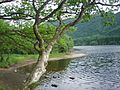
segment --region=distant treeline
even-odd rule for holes
[[[103,36],[104,37],[101,36],[99,37],[85,37],[79,38],[75,40],[74,41],[75,45],[120,45],[120,36],[107,37]]]
[[[74,38],[74,41],[75,45],[120,45],[120,12],[115,14],[114,14],[110,16],[108,15],[110,17],[106,18],[100,16],[96,16],[89,21],[88,22],[84,22],[82,23],[83,22],[78,23],[75,27],[78,29],[75,32],[68,34]],[[112,17],[115,20],[113,21],[112,22]],[[106,23],[109,23],[107,26]],[[108,21],[111,20],[111,22]]]

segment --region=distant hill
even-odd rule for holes
[[[102,44],[102,45],[106,44],[104,45],[109,44],[119,44],[120,46],[120,12],[114,15],[115,16],[115,20],[114,24],[115,23],[114,25],[106,26],[105,26],[104,22],[105,24],[105,19],[103,17],[97,16],[88,22],[83,23],[79,23],[74,27],[78,27],[76,28],[79,29],[69,35],[72,36],[74,38],[75,44],[76,45],[98,45]],[[65,21],[68,22],[70,21]]]

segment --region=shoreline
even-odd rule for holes
[[[55,61],[68,59],[72,59],[85,56],[87,55],[76,51],[73,51],[72,53],[64,55],[65,56],[61,57],[56,58],[58,57],[53,58],[49,58],[48,62],[49,61]],[[8,68],[0,68],[0,71],[11,70],[11,69],[15,69],[29,65],[36,63],[36,60],[28,60],[17,64],[15,64]]]

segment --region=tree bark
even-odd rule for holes
[[[48,61],[50,53],[52,49],[52,47],[51,45],[47,51],[43,51],[41,56],[39,53],[39,57],[38,60],[33,69],[31,73],[26,81],[25,85],[24,83],[24,88],[21,90],[29,90],[29,86],[30,86],[35,83],[39,81],[40,77],[46,72],[46,68]]]

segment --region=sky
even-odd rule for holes
[[[120,12],[120,8],[117,7],[112,8],[105,6],[104,7],[100,5],[99,6],[102,9],[106,11],[108,11],[109,9],[112,9],[114,13]],[[4,4],[2,4],[6,6],[8,4],[8,5],[18,5],[19,7],[21,0],[16,0],[12,2],[9,2]],[[52,9],[54,9],[58,7],[53,5],[49,5],[45,7],[47,9],[49,8],[49,6],[51,6],[52,7]],[[99,1],[104,3],[108,3],[109,0],[96,0],[96,1]],[[117,4],[116,2],[115,4]],[[1,0],[0,0],[1,1]],[[103,1],[104,1],[104,2]]]

